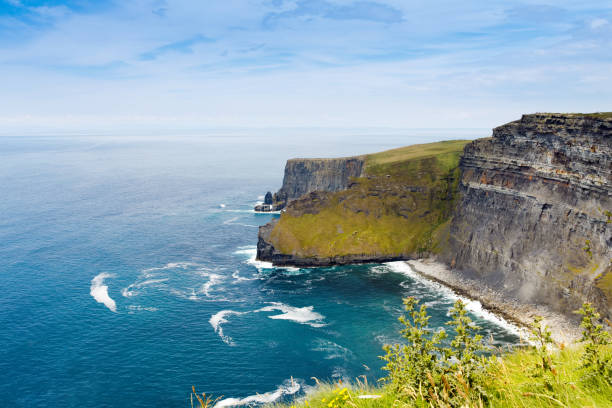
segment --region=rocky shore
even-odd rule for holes
[[[406,261],[413,271],[426,278],[448,287],[460,296],[479,301],[485,309],[524,329],[524,335],[527,336],[527,329],[533,321],[535,316],[541,316],[543,323],[550,328],[554,341],[559,344],[569,345],[579,339],[581,331],[576,321],[570,319],[565,315],[555,311],[545,304],[526,303],[512,297],[501,291],[491,289],[478,281],[462,277],[451,270],[446,265],[431,258],[426,259]]]

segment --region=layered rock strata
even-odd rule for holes
[[[568,313],[577,309],[584,300],[594,302],[603,313],[612,314],[611,292],[612,226],[611,222],[612,200],[612,119],[576,115],[534,114],[494,129],[492,138],[477,140],[466,146],[460,164],[462,172],[460,199],[451,222],[449,247],[441,257],[460,273],[467,277],[480,279],[484,284],[503,291],[525,302],[546,303],[556,310]]]
[[[292,159],[287,161],[282,187],[275,195],[270,194],[270,201],[255,207],[255,211],[279,211],[292,201],[299,198],[308,193],[315,191],[323,191],[334,192],[347,189],[352,178],[361,176],[364,168],[364,157],[353,157],[329,159]]]

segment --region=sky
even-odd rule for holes
[[[597,1],[427,0],[126,0],[118,1],[92,0],[0,0],[0,128],[16,132],[37,129],[166,129],[322,127],[363,128],[491,128],[519,118],[522,113],[612,111],[612,1]]]

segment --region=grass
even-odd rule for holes
[[[366,157],[366,169],[371,168],[376,166],[417,159],[422,159],[452,153],[450,154],[462,153],[464,146],[470,141],[464,140],[452,140],[425,144],[412,145],[368,155]]]
[[[611,119],[612,117],[612,112],[595,112],[593,113],[551,113],[549,114],[560,115],[565,115],[571,117],[586,117],[602,119]]]
[[[581,368],[582,347],[578,345],[551,353],[556,373],[547,386],[541,378],[534,377],[531,372],[537,361],[537,357],[531,351],[523,349],[495,358],[496,363],[492,365],[488,372],[490,380],[485,389],[489,397],[488,401],[483,401],[482,407],[499,408],[517,408],[582,407],[605,408],[612,407],[612,387],[600,377],[590,376]],[[352,384],[321,384],[311,393],[306,396],[284,404],[275,404],[273,408],[386,408],[438,407],[422,401],[405,400],[385,386],[372,387],[358,380]],[[378,399],[360,399],[359,395],[379,395]],[[422,392],[425,392],[427,379],[423,379],[424,383]],[[607,352],[612,354],[612,347],[608,346]]]
[[[318,199],[309,197],[294,203],[281,217],[270,236],[272,244],[283,253],[318,258],[353,255],[365,255],[406,256],[438,251],[456,199],[460,174],[458,166],[460,156],[467,141],[461,140],[409,146],[366,156],[365,177],[355,179],[352,187],[345,191],[319,194]]]

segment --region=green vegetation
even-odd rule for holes
[[[612,112],[595,112],[597,113],[582,114],[578,114],[576,115],[583,116],[597,118],[603,119],[607,119],[612,118]]]
[[[426,307],[413,298],[404,301],[407,314],[399,319],[405,327],[401,332],[406,342],[402,345],[384,346],[387,375],[378,387],[369,386],[367,382],[356,379],[355,384],[320,384],[316,391],[290,404],[277,404],[275,408],[397,408],[451,408],[456,407],[477,408],[612,407],[612,349],[607,332],[599,321],[599,316],[587,302],[581,309],[583,333],[582,343],[571,347],[560,345],[553,348],[550,333],[539,317],[535,319],[531,332],[531,345],[506,353],[485,346],[476,326],[467,315],[464,304],[458,300],[450,312],[449,333],[443,330],[434,331],[428,327],[429,318]],[[489,357],[483,354],[484,349],[489,352]]]
[[[467,141],[446,141],[435,143],[409,146],[366,156],[365,177],[355,179],[351,188],[342,192],[320,194],[318,200],[306,199],[289,207],[282,215],[270,236],[271,243],[283,253],[318,258],[353,255],[376,255],[397,256],[439,251],[444,244],[449,220],[456,201],[460,175],[458,166],[460,156]]]
[[[612,112],[594,112],[592,113],[550,113],[548,114],[560,115],[564,115],[570,117],[586,117],[602,119],[608,119],[612,118]]]

